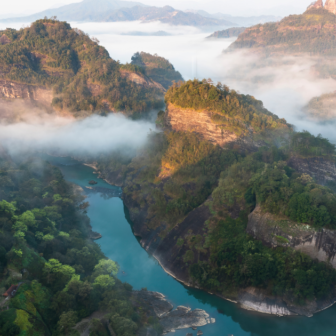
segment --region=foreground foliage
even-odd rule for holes
[[[106,259],[99,246],[87,238],[90,231],[89,220],[85,213],[87,205],[82,196],[74,192],[73,187],[65,182],[59,169],[39,159],[29,159],[17,164],[8,157],[0,157],[0,282],[1,294],[13,284],[21,284],[14,298],[4,305],[0,301],[0,335],[78,335],[77,331],[73,329],[76,323],[98,310],[106,312],[108,321],[118,336],[132,336],[139,331],[146,322],[146,317],[141,318],[131,304],[132,287],[126,283],[122,283],[115,277],[120,267],[113,261]],[[104,325],[99,320],[92,322],[91,335],[109,335]]]

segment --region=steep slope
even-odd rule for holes
[[[165,98],[167,108],[165,116],[165,124],[167,128],[176,131],[185,131],[198,133],[204,138],[222,147],[226,145],[234,146],[237,148],[253,150],[261,145],[257,139],[257,135],[268,130],[290,130],[291,126],[287,124],[285,120],[279,118],[263,107],[263,103],[248,95],[243,95],[220,84],[216,86],[212,85],[211,81],[206,81],[200,82],[196,80],[180,84],[175,84],[168,91]]]
[[[9,98],[21,98],[42,101],[47,105],[51,103],[56,110],[64,110],[79,114],[83,111],[89,111],[89,113],[103,111],[107,112],[112,111],[142,112],[162,105],[163,88],[140,72],[136,72],[124,67],[110,57],[106,49],[99,45],[97,40],[91,39],[83,32],[77,29],[72,29],[68,23],[45,19],[34,22],[29,28],[17,30],[9,29],[0,32],[0,36],[6,37],[1,40],[6,42],[0,45],[0,97]]]
[[[133,55],[131,64],[138,66],[144,69],[146,75],[154,81],[161,84],[166,90],[175,82],[183,81],[181,74],[177,71],[175,69],[173,65],[169,61],[164,58],[157,55],[152,55],[148,53],[143,52],[137,53]]]

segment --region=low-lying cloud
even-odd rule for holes
[[[112,114],[105,117],[94,115],[82,120],[78,120],[67,118],[48,115],[35,117],[31,115],[30,120],[27,120],[9,124],[0,124],[0,144],[7,149],[10,154],[22,153],[32,150],[56,153],[63,155],[88,155],[92,156],[109,153],[115,151],[133,151],[145,145],[149,132],[155,128],[154,124],[148,121],[134,121],[129,119],[121,114]]]

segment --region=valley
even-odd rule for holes
[[[110,6],[121,21],[135,12],[141,16],[143,23],[78,24],[78,28],[55,17],[40,19],[21,29],[7,28],[0,31],[0,292],[9,299],[0,301],[0,335],[33,335],[148,336],[198,334],[270,335],[303,335],[313,331],[328,336],[334,323],[336,270],[336,148],[333,127],[333,88],[336,84],[332,66],[334,55],[333,47],[334,1],[326,2],[316,1],[302,14],[289,16],[278,22],[263,23],[248,28],[217,31],[212,37],[198,26],[224,25],[222,16],[196,11],[176,11],[171,7],[153,7],[131,2],[125,9],[120,1],[101,1],[106,15]],[[68,6],[87,10],[90,0]],[[90,35],[79,28],[90,27]],[[201,72],[210,74],[204,79],[199,77]],[[116,26],[117,33],[106,32]],[[166,41],[180,41],[173,46]]]

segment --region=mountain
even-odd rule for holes
[[[35,22],[28,28],[18,30],[8,29],[0,32],[0,98],[12,99],[23,98],[31,101],[40,102],[57,110],[70,112],[76,115],[86,113],[117,111],[134,112],[140,112],[161,106],[163,102],[163,96],[164,88],[143,74],[141,69],[133,70],[133,66],[120,64],[111,58],[105,48],[99,45],[96,39],[92,40],[83,32],[77,29],[72,29],[68,23],[55,20],[44,19]]]
[[[130,163],[124,162],[118,164],[118,156],[100,157],[96,165],[102,177],[113,185],[118,177],[118,184],[123,186],[123,198],[133,224],[133,232],[140,240],[141,245],[160,262],[165,271],[186,285],[199,288],[239,303],[243,308],[276,315],[304,315],[309,316],[334,304],[335,295],[336,263],[333,258],[336,238],[336,195],[331,189],[320,185],[315,181],[325,184],[336,181],[335,146],[321,136],[315,137],[307,132],[295,133],[289,124],[264,108],[263,103],[248,95],[240,94],[219,83],[216,87],[210,80],[196,80],[172,85],[165,95],[166,110],[159,113],[157,124],[165,131],[149,135],[148,149],[137,155]],[[309,283],[305,282],[306,274],[320,274],[326,274],[324,284],[316,276]],[[279,149],[277,143],[283,143]]]
[[[132,64],[140,67],[144,69],[146,75],[154,81],[161,84],[166,90],[175,82],[183,81],[181,74],[177,71],[176,71],[174,67],[169,61],[164,58],[157,55],[152,55],[148,53],[143,52],[137,53],[132,57]]]
[[[335,31],[336,23],[336,15],[324,8],[317,8],[314,6],[310,6],[307,11],[300,15],[292,15],[285,18],[279,22],[257,25],[246,29],[230,47],[232,49],[248,48],[269,54],[277,54],[281,53],[292,54],[304,54],[330,56],[336,56],[336,35]]]
[[[250,26],[262,23],[277,21],[278,21],[283,17],[279,16],[269,15],[254,16],[250,17],[236,16],[232,16],[227,14],[219,13],[211,14],[203,10],[188,10],[185,12],[190,12],[201,15],[205,17],[218,19],[227,20],[233,22],[238,26]]]
[[[3,22],[30,22],[42,19],[46,16],[46,17],[57,16],[58,19],[64,21],[94,21],[94,17],[98,15],[117,10],[123,8],[128,8],[136,6],[146,6],[138,2],[134,2],[114,0],[84,0],[81,2],[67,5],[56,8],[49,9],[38,13],[27,16],[18,17],[1,20]]]
[[[139,20],[144,22],[157,21],[174,25],[209,26],[233,26],[235,24],[228,20],[205,17],[201,15],[193,13],[187,13],[175,9],[169,6],[162,7],[152,7],[146,6],[140,3],[114,0],[85,0],[79,3],[72,4],[55,9],[51,9],[32,15],[24,17],[18,17],[0,20],[2,22],[29,22],[49,17],[56,17],[60,20],[65,21],[107,22],[130,21],[135,21]]]
[[[212,39],[216,39],[227,38],[236,37],[238,36],[245,31],[246,28],[244,27],[235,27],[220,31],[218,31],[214,32],[213,34],[207,37],[207,38]]]

